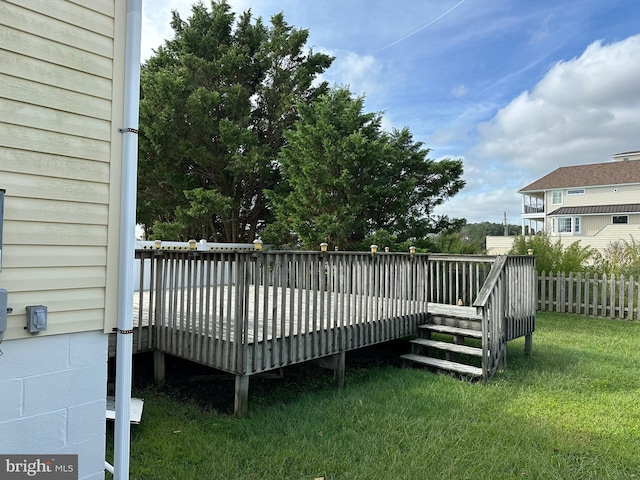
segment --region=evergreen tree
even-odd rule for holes
[[[364,98],[354,98],[347,88],[335,88],[311,104],[299,104],[300,117],[292,130],[286,134],[287,143],[278,157],[283,171],[285,189],[269,191],[276,215],[276,222],[268,227],[265,239],[272,243],[301,245],[306,248],[316,248],[322,241],[346,250],[368,248],[369,239],[383,236],[397,245],[423,238],[462,222],[444,217],[433,217],[433,208],[460,190],[465,183],[460,179],[463,169],[461,160],[434,161],[427,158],[429,151],[413,139],[409,129],[396,130],[391,133],[382,131],[379,114],[364,113]]]
[[[277,188],[281,178],[276,156],[285,143],[284,134],[297,118],[295,103],[307,104],[326,90],[326,84],[312,85],[313,81],[333,62],[331,57],[305,50],[309,32],[287,25],[282,14],[273,16],[268,26],[260,18],[254,19],[249,11],[241,15],[237,22],[227,3],[212,1],[209,10],[201,2],[192,6],[192,15],[185,21],[174,11],[171,25],[175,34],[142,66],[141,81],[138,203],[138,222],[145,225],[146,234],[154,238],[176,239],[202,238],[215,241],[251,241],[271,216],[264,190]]]

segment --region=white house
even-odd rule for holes
[[[126,0],[58,0],[52,1],[0,0],[0,189],[6,190],[1,224],[1,252],[0,289],[6,290],[6,323],[0,314],[0,454],[78,455],[78,478],[82,479],[103,479],[105,464],[105,422],[107,371],[107,339],[117,322],[123,146],[128,141],[119,128],[123,127],[128,6]]]
[[[613,155],[613,161],[601,163],[561,167],[519,190],[522,195],[522,227],[524,233],[545,231],[554,239],[559,239],[565,245],[580,240],[580,245],[603,249],[612,242],[617,240],[640,241],[640,151],[631,151]],[[487,250],[491,253],[504,253],[510,249],[513,239],[508,237],[487,237]]]

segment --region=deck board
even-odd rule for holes
[[[428,310],[431,315],[438,315],[462,318],[468,318],[474,320],[479,320],[483,317],[478,314],[475,307],[454,305],[448,305],[429,302],[428,306]]]

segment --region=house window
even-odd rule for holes
[[[612,223],[615,224],[627,224],[628,222],[628,215],[614,215],[612,218]]]
[[[553,191],[552,194],[552,204],[557,205],[562,204],[562,191],[558,191]]]
[[[585,189],[570,189],[566,191],[568,195],[580,195],[585,193]]]
[[[558,229],[557,228],[558,233],[571,233],[572,230],[571,219],[570,217],[562,217],[557,219]]]
[[[581,221],[580,217],[558,217],[552,219],[552,232],[556,233],[581,234]]]

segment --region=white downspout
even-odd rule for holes
[[[116,382],[114,452],[114,479],[119,480],[129,480],[131,383],[132,379],[133,278],[135,242],[138,138],[138,128],[140,73],[141,32],[142,0],[127,0],[125,60],[124,109],[122,130],[123,136],[121,202],[120,217],[118,311],[116,354]]]

